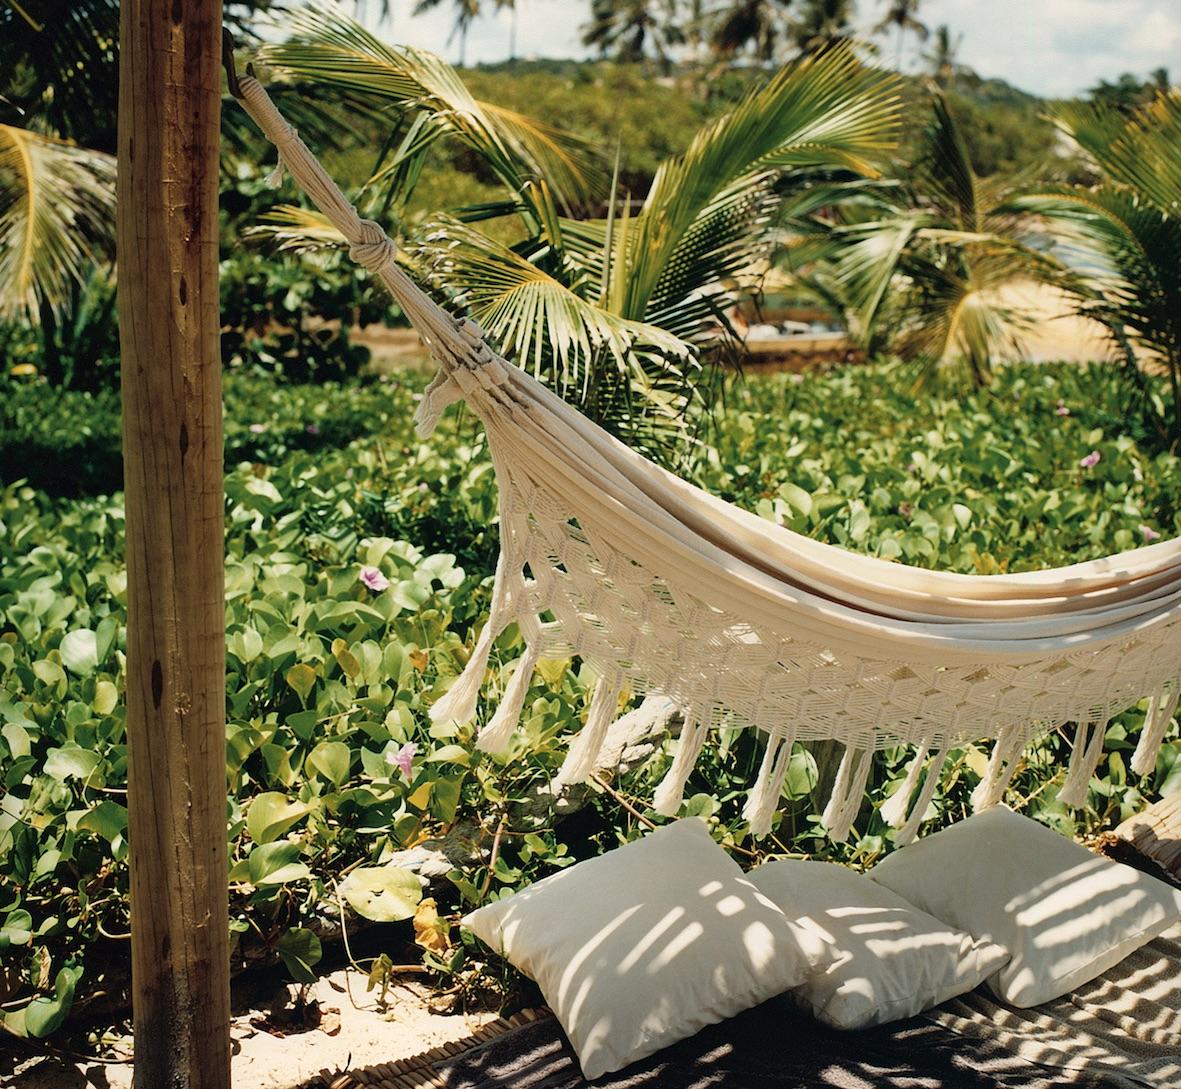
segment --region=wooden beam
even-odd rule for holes
[[[128,586],[127,686],[135,1085],[141,1089],[226,1089],[230,1083],[226,812],[222,442],[218,302],[218,202],[221,0],[123,0],[121,13],[117,239],[122,373]]]

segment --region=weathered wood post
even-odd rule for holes
[[[127,673],[135,1083],[141,1089],[226,1089],[230,1083],[224,698],[223,483],[218,301],[218,152],[220,109],[221,0],[122,0],[118,160],[118,291],[121,337],[128,586]]]

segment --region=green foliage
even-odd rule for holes
[[[410,420],[421,380],[360,386],[285,387],[236,377],[227,384],[228,438],[244,459],[227,476],[227,768],[233,933],[239,958],[275,957],[298,982],[313,978],[324,937],[341,914],[415,931],[431,971],[462,983],[481,959],[449,936],[454,913],[640,834],[644,826],[608,795],[592,793],[589,807],[560,822],[544,792],[586,710],[591,679],[570,661],[542,662],[527,701],[521,729],[505,757],[478,753],[472,725],[431,725],[425,711],[461,670],[486,615],[496,544],[496,497],[489,460],[469,417],[449,418],[428,444],[414,438]],[[1110,369],[1043,366],[1003,369],[993,389],[958,398],[915,398],[900,391],[897,368],[867,367],[799,380],[787,375],[735,385],[715,445],[702,447],[690,470],[704,486],[779,523],[850,548],[923,566],[986,573],[1072,562],[1181,532],[1181,463],[1138,444],[1126,431],[1122,385]],[[0,492],[0,992],[8,1029],[33,1035],[54,1032],[72,1002],[123,986],[127,926],[123,516],[118,498],[65,500],[12,484]],[[865,862],[891,848],[876,807],[902,780],[904,753],[888,751],[878,762],[851,845],[833,849],[815,834],[815,812],[832,765],[830,745],[796,749],[773,839],[751,843],[739,811],[761,755],[750,732],[721,731],[712,738],[691,781],[684,812],[706,816],[719,840],[746,858],[781,849]],[[1136,810],[1147,793],[1181,789],[1181,742],[1166,744],[1154,776],[1140,783],[1125,768],[1144,713],[1134,708],[1115,720],[1082,823],[1055,801],[1066,746],[1053,736],[1030,757],[1015,786],[1033,812],[1067,833],[1096,829]],[[471,846],[436,914],[395,852],[446,831]],[[963,815],[986,754],[972,745],[956,753],[931,815],[940,823]],[[672,754],[667,750],[614,785],[642,813]],[[306,450],[296,440],[311,418],[354,420],[360,437]],[[484,693],[493,706],[522,647],[512,627],[497,642]],[[374,986],[387,984],[389,959],[374,963]],[[1088,469],[1078,463],[1094,450],[1101,459]]]
[[[1052,114],[1060,129],[1087,154],[1099,176],[1097,185],[1054,186],[1019,197],[1014,206],[1049,218],[1059,229],[1059,243],[1079,274],[1067,282],[1080,312],[1104,324],[1125,358],[1130,374],[1139,375],[1137,351],[1153,358],[1167,369],[1171,387],[1169,397],[1155,396],[1145,388],[1139,413],[1154,424],[1162,439],[1174,448],[1181,444],[1181,275],[1176,257],[1181,241],[1178,214],[1181,210],[1181,91],[1164,91],[1129,115],[1104,103],[1062,105]]]

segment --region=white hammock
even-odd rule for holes
[[[661,813],[674,814],[708,730],[720,725],[755,727],[767,734],[766,755],[744,811],[755,835],[769,831],[796,741],[836,738],[847,746],[823,821],[833,838],[845,839],[858,812],[875,750],[903,744],[918,748],[905,782],[882,812],[904,842],[918,830],[950,748],[982,738],[996,738],[988,771],[972,800],[980,808],[1000,801],[1029,739],[1070,722],[1079,723],[1061,800],[1080,806],[1102,753],[1107,721],[1146,695],[1152,700],[1131,768],[1140,775],[1151,771],[1177,703],[1181,665],[1181,540],[1170,541],[1071,567],[1018,575],[969,576],[910,568],[818,543],[712,497],[634,453],[488,347],[474,321],[453,318],[436,305],[397,265],[395,246],[378,224],[361,219],[253,77],[240,80],[242,101],[304,189],[349,243],[352,257],[382,279],[422,336],[439,367],[415,419],[421,435],[429,434],[444,407],[462,397],[485,426],[499,484],[501,545],[490,615],[463,673],[430,711],[435,720],[471,721],[494,639],[516,620],[528,646],[478,742],[492,752],[503,748],[514,731],[538,658],[578,655],[599,675],[586,723],[574,740],[560,776],[569,783],[589,776],[624,689],[663,693],[678,703],[684,720],[675,758],[653,801]]]

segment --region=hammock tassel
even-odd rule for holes
[[[848,839],[861,806],[872,763],[872,754],[870,750],[847,747],[839,766],[829,801],[822,816],[822,822],[830,839],[836,843],[843,843]]]
[[[475,715],[477,702],[487,668],[492,646],[507,625],[510,614],[511,595],[507,588],[505,574],[505,562],[503,554],[498,559],[494,582],[493,596],[488,620],[480,634],[465,668],[442,697],[431,706],[429,716],[434,723],[456,722],[461,723],[471,722]]]
[[[477,746],[482,751],[492,753],[504,752],[517,725],[539,656],[536,642],[529,645],[517,662],[515,671],[505,690],[494,717],[481,729],[477,739]]]
[[[914,839],[926,818],[927,811],[931,804],[936,789],[940,782],[942,773],[951,747],[950,742],[945,742],[932,759],[927,768],[925,780],[908,818],[897,830],[894,841],[896,847],[902,847],[908,844]]]
[[[749,793],[743,811],[743,817],[748,823],[752,836],[761,837],[770,833],[772,819],[778,807],[784,783],[790,767],[796,732],[791,731],[784,736],[774,735],[769,738],[764,756],[756,782]]]
[[[971,803],[974,811],[978,812],[996,805],[1001,802],[1016,772],[1025,743],[1024,736],[1017,730],[1010,728],[1001,732],[997,739],[984,776],[971,794]]]
[[[910,809],[910,800],[918,784],[920,776],[928,755],[929,740],[925,737],[918,745],[903,782],[896,792],[887,799],[879,808],[879,814],[889,827],[896,829],[901,828],[906,822]]]
[[[426,439],[433,433],[442,414],[449,406],[462,398],[463,394],[455,380],[444,370],[440,368],[424,391],[414,417],[415,431],[419,438]]]
[[[657,813],[666,817],[674,817],[681,807],[685,787],[702,749],[708,732],[708,726],[705,720],[699,721],[686,712],[676,751],[671,767],[654,792],[653,806]]]
[[[555,779],[555,785],[562,786],[585,783],[595,769],[617,709],[622,688],[622,679],[618,676],[609,679],[601,677],[596,681],[585,723],[570,745],[565,759]]]
[[[274,190],[280,188],[283,181],[285,170],[285,166],[281,151],[277,157],[277,163],[274,169],[265,177],[264,182],[267,188]]]
[[[1137,775],[1144,776],[1151,774],[1155,769],[1158,754],[1177,708],[1179,689],[1175,687],[1170,691],[1163,689],[1150,700],[1139,740],[1130,763],[1131,770]]]
[[[1106,722],[1097,721],[1089,723],[1079,723],[1077,729],[1065,780],[1058,794],[1058,800],[1070,807],[1077,808],[1086,805],[1090,780],[1097,768],[1103,753],[1106,729]]]

